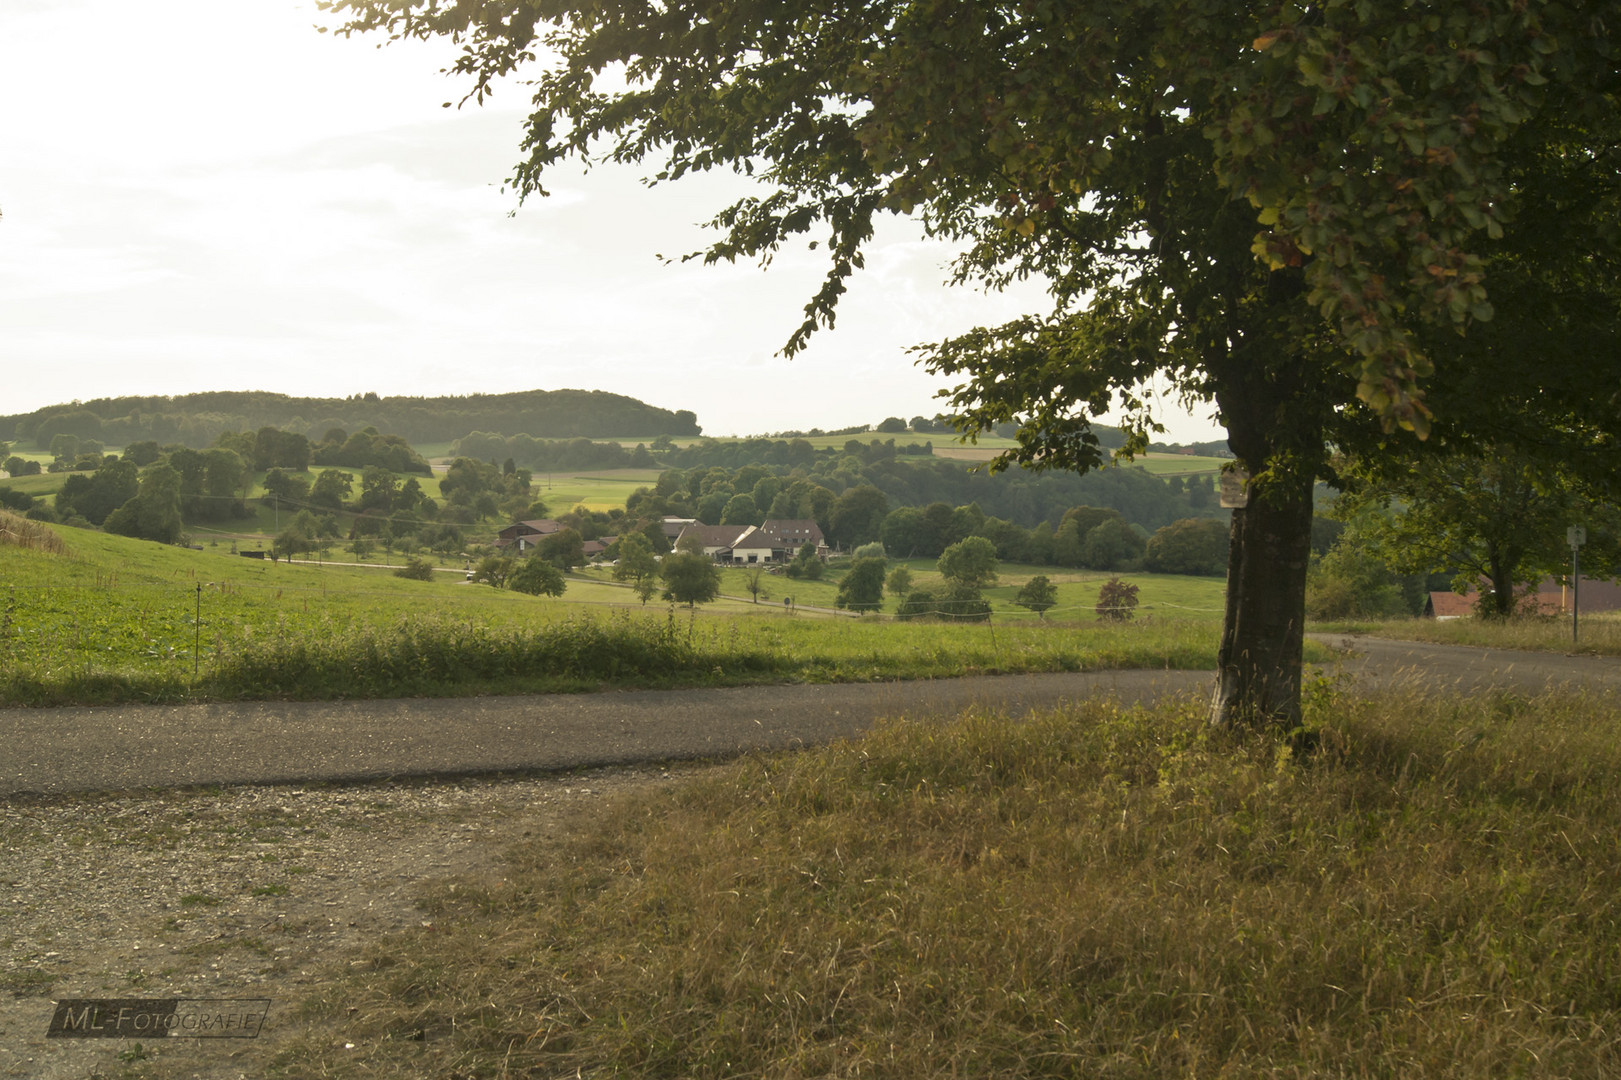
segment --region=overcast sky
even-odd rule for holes
[[[842,304],[838,325],[791,362],[777,356],[820,278],[822,260],[803,249],[782,254],[770,268],[661,263],[705,244],[701,223],[740,190],[730,177],[645,190],[629,170],[557,176],[552,197],[520,206],[500,185],[516,159],[525,99],[510,92],[481,107],[442,108],[465,87],[437,73],[454,53],[447,42],[387,46],[319,33],[311,0],[0,0],[0,414],[108,395],[259,389],[298,395],[451,394],[573,387],[621,392],[670,409],[693,409],[708,434],[749,434],[816,426],[830,428],[939,411],[940,380],[915,367],[905,348],[1040,305],[1037,293],[1001,296],[943,286],[949,252],[903,221],[885,226]],[[1164,417],[1175,440],[1219,437],[1213,423],[1173,412]]]

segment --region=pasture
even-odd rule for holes
[[[779,681],[838,681],[1114,667],[1210,667],[1214,664],[1215,625],[1207,619],[1147,619],[1122,626],[1044,621],[1009,613],[980,625],[906,624],[748,602],[746,594],[696,610],[640,602],[625,588],[573,575],[565,598],[534,597],[467,583],[458,560],[426,582],[401,580],[384,567],[271,561],[231,554],[228,543],[208,543],[199,551],[60,527],[65,554],[0,545],[0,703],[25,704],[515,693],[625,686],[719,685]]]

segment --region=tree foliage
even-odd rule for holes
[[[1101,586],[1095,610],[1100,618],[1109,621],[1124,621],[1133,619],[1138,602],[1139,586],[1122,581],[1119,577],[1112,577]]]
[[[1396,572],[1412,574],[1449,573],[1456,593],[1480,591],[1483,612],[1499,617],[1514,613],[1519,596],[1549,576],[1568,576],[1571,561],[1565,533],[1571,525],[1584,525],[1591,545],[1582,552],[1586,575],[1608,577],[1621,570],[1621,514],[1598,499],[1573,470],[1541,462],[1510,447],[1498,446],[1484,458],[1460,454],[1429,463],[1423,469],[1371,468],[1359,476],[1360,483],[1339,501],[1338,513],[1355,516],[1355,541]]]
[[[997,560],[994,544],[982,537],[969,537],[950,546],[942,554],[937,562],[937,570],[948,582],[975,590],[994,585],[997,579]]]
[[[1160,573],[1213,576],[1222,573],[1228,562],[1229,531],[1221,522],[1211,519],[1184,519],[1156,531],[1146,544],[1144,566],[1150,571]]]
[[[536,555],[523,559],[509,577],[508,584],[512,590],[532,595],[562,596],[566,588],[566,582],[563,570],[543,556]]]
[[[1551,455],[1586,448],[1614,468],[1621,399],[1617,339],[1618,79],[1607,6],[1494,0],[1468,5],[1350,0],[1246,6],[1207,0],[1106,0],[1082,4],[897,0],[536,5],[519,0],[334,0],[347,32],[380,29],[398,37],[454,35],[463,45],[454,69],[471,78],[474,98],[522,67],[536,100],[513,183],[521,194],[543,193],[547,170],[568,159],[642,162],[657,181],[726,167],[756,176],[763,187],[719,212],[704,260],[769,259],[787,244],[814,239],[828,259],[825,277],[784,348],[792,355],[829,324],[882,214],[916,214],[928,231],[962,246],[954,279],[1000,287],[1030,276],[1045,279],[1052,307],[925,347],[923,362],[955,380],[950,402],[969,431],[1016,424],[1017,445],[998,462],[1091,469],[1106,458],[1089,418],[1115,406],[1125,412],[1130,448],[1143,446],[1155,425],[1156,391],[1213,402],[1250,481],[1248,506],[1235,511],[1217,718],[1298,723],[1301,635],[1313,482],[1335,477],[1330,451],[1417,455],[1425,433],[1462,443],[1500,416],[1536,416]],[[1566,372],[1568,355],[1604,366],[1601,393],[1580,392]],[[1516,348],[1533,326],[1545,334],[1543,360]]]
[[[884,588],[886,563],[882,558],[867,557],[854,559],[839,582],[836,600],[837,607],[863,612],[876,611],[881,607]]]
[[[1013,602],[1044,617],[1044,612],[1057,604],[1057,589],[1045,575],[1037,575],[1028,580],[1016,595]]]
[[[679,551],[665,557],[660,566],[660,576],[664,583],[667,598],[689,606],[714,600],[719,594],[721,579],[719,569],[710,558],[700,553]]]

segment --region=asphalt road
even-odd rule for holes
[[[195,785],[333,781],[565,769],[648,761],[719,758],[750,750],[792,748],[859,733],[884,715],[945,716],[976,704],[1017,713],[1102,694],[1130,703],[1178,693],[1209,693],[1212,673],[1160,670],[969,678],[871,684],[806,685],[515,697],[0,710],[0,797]],[[1530,693],[1561,686],[1621,691],[1621,660],[1500,651],[1358,639],[1355,654],[1336,665],[1362,687],[1415,686],[1430,692],[1464,692],[1494,685]]]

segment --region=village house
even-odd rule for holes
[[[511,550],[520,554],[537,545],[541,538],[561,531],[561,525],[553,519],[540,519],[516,522],[500,530],[494,545],[498,550]]]
[[[1571,588],[1552,578],[1545,579],[1538,587],[1536,593],[1521,608],[1545,615],[1570,615],[1577,600],[1582,614],[1621,611],[1621,583],[1590,579],[1584,575],[1580,580],[1579,598],[1573,594]],[[1423,615],[1443,621],[1475,614],[1478,595],[1472,592],[1461,595],[1451,591],[1438,591],[1429,593]]]
[[[703,553],[720,562],[728,563],[733,561],[734,544],[747,533],[753,530],[754,526],[730,525],[713,526],[700,524],[689,524],[677,535],[676,544],[679,548],[683,541],[689,541],[694,538],[701,544]]]

